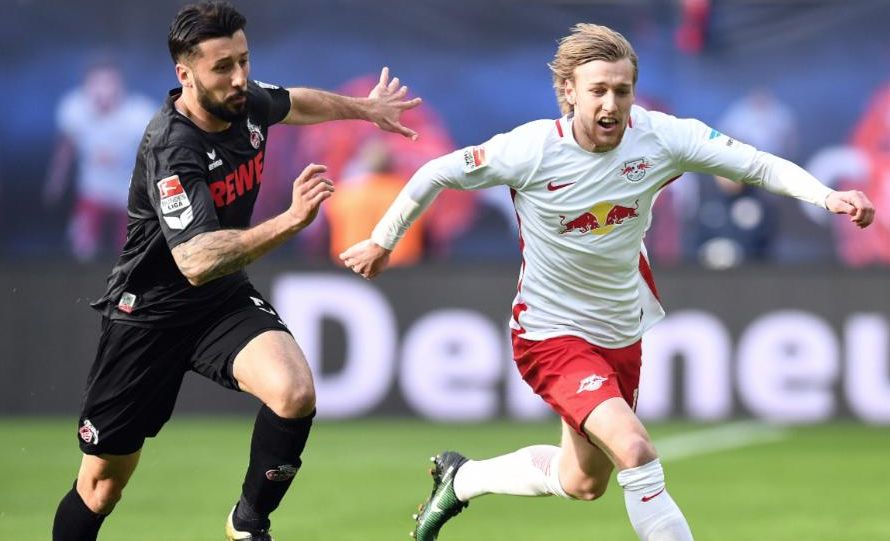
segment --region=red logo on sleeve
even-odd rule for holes
[[[175,196],[184,192],[178,175],[174,175],[161,180],[157,184],[161,198],[164,199]]]

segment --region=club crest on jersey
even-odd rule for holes
[[[260,126],[252,123],[250,118],[248,116],[246,123],[248,129],[250,133],[250,142],[253,147],[258,150],[264,138]]]
[[[643,157],[632,160],[625,161],[619,172],[619,175],[629,182],[640,182],[645,176],[647,171],[652,168],[653,164]]]
[[[471,173],[488,165],[486,153],[483,146],[478,146],[476,147],[471,147],[467,148],[463,151],[464,167],[464,173]]]

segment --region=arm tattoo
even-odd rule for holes
[[[221,230],[200,234],[186,242],[175,247],[172,251],[175,260],[182,273],[191,281],[200,284],[232,273],[244,267],[262,255],[266,251],[259,249],[247,250],[242,240],[243,231],[235,230]]]

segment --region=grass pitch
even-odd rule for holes
[[[730,432],[709,432],[709,426],[673,424],[650,427],[655,441],[672,450],[664,460],[669,490],[688,518],[697,540],[890,540],[890,467],[890,429],[850,424],[788,428],[777,436],[737,448]],[[476,425],[438,425],[417,421],[377,420],[344,423],[316,422],[300,474],[281,508],[272,516],[275,540],[372,541],[407,541],[413,523],[409,515],[431,490],[427,458],[439,450],[454,448],[474,457],[488,457],[534,443],[552,443],[558,440],[558,421],[541,424],[499,423]],[[164,429],[158,438],[147,441],[141,462],[120,505],[102,529],[101,540],[221,541],[225,516],[238,496],[246,461],[252,419],[176,417]],[[74,480],[80,456],[75,441],[75,419],[0,418],[4,443],[0,448],[0,539],[49,540],[56,503]],[[547,498],[488,496],[477,500],[443,530],[441,541],[549,541],[555,539],[636,540],[625,515],[622,493],[614,482],[603,499],[590,503]],[[702,431],[703,438],[690,444],[683,434]]]

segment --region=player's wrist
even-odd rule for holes
[[[399,239],[391,235],[387,235],[385,232],[381,231],[376,227],[372,232],[370,239],[370,243],[373,248],[383,250],[387,254],[391,253]]]
[[[831,190],[827,192],[822,200],[822,207],[830,211],[831,209],[830,199],[831,199],[833,195],[837,193],[837,191],[835,190]]]
[[[290,208],[278,217],[281,219],[283,228],[291,235],[295,234],[309,225],[312,219],[292,208]]]
[[[368,97],[349,97],[347,99],[351,105],[349,116],[358,120],[369,121],[373,121],[374,117],[374,110],[376,99]]]
[[[388,256],[392,253],[392,249],[387,248],[371,240],[371,245],[372,249],[376,252],[378,257]]]

